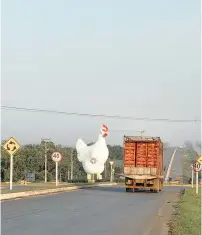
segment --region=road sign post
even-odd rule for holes
[[[13,174],[13,156],[11,153],[10,158],[10,190],[12,190]]]
[[[202,171],[202,164],[199,163],[198,158],[197,161],[193,164],[191,166],[192,172],[195,171],[196,173],[196,194],[198,194],[198,188],[199,186],[198,181],[199,177],[198,173]],[[193,181],[193,172],[192,174],[192,183]],[[193,186],[192,187],[193,189]]]
[[[52,160],[56,163],[56,186],[58,186],[58,162],[59,162],[62,160],[62,156],[60,152],[53,152],[51,156]]]
[[[196,194],[198,194],[198,172],[196,172]]]
[[[6,141],[3,145],[4,150],[10,155],[10,190],[12,190],[13,176],[13,156],[19,149],[21,147],[17,140],[12,137],[10,139]]]
[[[190,167],[192,171],[192,176],[191,181],[192,187],[193,189],[194,179],[194,168],[193,170],[194,166],[193,165],[195,164],[191,164]]]
[[[56,162],[56,186],[58,186],[58,162]]]

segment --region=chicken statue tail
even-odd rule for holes
[[[77,155],[78,160],[81,162],[85,159],[86,155],[87,146],[82,139],[78,139],[76,143],[76,147]]]

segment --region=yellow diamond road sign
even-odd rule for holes
[[[202,156],[200,156],[196,161],[202,165]]]
[[[17,141],[17,140],[12,137],[10,139],[6,141],[3,145],[3,147],[7,152],[8,153],[11,155],[15,154],[21,146],[20,145]]]

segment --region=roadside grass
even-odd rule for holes
[[[170,223],[170,228],[169,235],[201,235],[201,191],[199,187],[199,193],[197,196],[196,193],[195,189],[190,188],[185,190],[185,194],[182,197],[180,203],[179,203],[171,222]]]
[[[14,185],[12,190],[9,190],[9,188],[1,189],[1,194],[14,193],[20,192],[41,190],[48,189],[58,188],[65,187],[70,187],[73,185],[59,185],[57,186],[53,184],[39,184],[33,185],[34,184],[30,185]]]
[[[62,188],[66,187],[81,186],[92,185],[96,185],[96,183],[62,183],[57,186],[56,187],[55,183],[30,183],[26,185],[14,184],[13,185],[13,189],[11,190],[9,190],[9,184],[6,185],[4,189],[2,187],[1,192],[1,194],[14,193],[20,192],[42,190],[47,189]]]

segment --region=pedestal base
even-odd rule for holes
[[[102,175],[98,173],[99,174],[87,174],[87,178],[88,182],[95,182],[95,180],[101,180],[102,179]]]

